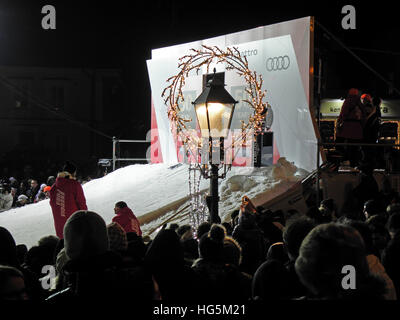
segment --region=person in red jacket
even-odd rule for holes
[[[116,215],[112,220],[112,222],[116,222],[117,223],[124,229],[126,233],[133,232],[135,232],[138,236],[142,236],[142,232],[140,228],[140,223],[139,221],[132,211],[127,205],[124,201],[120,201],[115,204],[115,206],[114,211]]]
[[[77,170],[75,165],[67,161],[63,168],[62,172],[59,172],[55,182],[51,188],[50,193],[50,206],[51,206],[54,219],[54,223],[57,236],[61,239],[63,238],[63,228],[68,218],[77,211],[82,210],[87,210],[86,200],[84,194],[81,184],[76,179],[76,172]]]

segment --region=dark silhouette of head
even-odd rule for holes
[[[224,240],[226,233],[225,228],[221,225],[217,224],[213,224],[209,232],[201,237],[199,245],[199,252],[200,258],[206,259],[212,261],[219,262],[217,261],[222,261],[223,257],[223,252]]]
[[[122,201],[120,201],[116,203],[115,206],[116,207],[120,208],[120,209],[124,208],[128,207],[127,206],[126,202]]]
[[[211,223],[207,221],[206,221],[202,223],[197,227],[196,236],[197,234],[197,239],[200,239],[204,234],[208,233],[211,228]]]
[[[374,199],[369,199],[371,200],[366,201],[364,205],[364,212],[366,219],[370,218],[372,216],[377,215],[383,213],[383,208],[381,204],[378,200]]]
[[[26,291],[24,277],[22,273],[16,267],[0,265],[0,301],[9,300],[28,300],[29,298]]]
[[[104,254],[109,248],[109,243],[106,226],[105,222],[101,216],[94,212],[81,210],[76,212],[69,217],[64,227],[64,245],[67,256],[71,259],[89,259],[94,256]]]
[[[302,283],[316,296],[325,299],[335,299],[382,298],[385,292],[385,285],[382,281],[372,277],[369,272],[364,243],[360,233],[355,229],[346,225],[335,223],[330,223],[317,226],[308,234],[302,243],[299,251],[299,255],[295,263],[295,269]],[[350,266],[356,270],[354,274],[355,278],[356,288],[348,291],[343,285],[343,279],[346,273],[343,273],[344,268]]]
[[[62,168],[63,173],[64,172],[68,172],[70,175],[75,176],[77,171],[77,169],[76,165],[69,161],[66,161]]]
[[[299,249],[303,240],[311,230],[315,227],[315,223],[310,219],[305,217],[301,217],[288,221],[284,229],[283,236],[283,241],[287,250],[289,258],[293,261],[297,258],[299,253]]]

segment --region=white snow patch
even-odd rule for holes
[[[94,211],[101,215],[107,224],[111,222],[114,215],[114,204],[118,201],[125,201],[140,220],[146,218],[147,223],[142,226],[144,234],[154,230],[175,213],[181,211],[171,222],[180,224],[189,223],[189,208],[183,209],[190,203],[190,199],[186,199],[189,193],[189,180],[188,165],[184,164],[171,169],[165,164],[136,164],[119,169],[104,177],[87,182],[83,187],[89,210]],[[280,159],[277,165],[261,168],[232,167],[224,180],[220,180],[220,200],[219,208],[221,219],[227,218],[231,212],[239,207],[242,196],[246,194],[251,198],[265,191],[278,195],[306,175],[306,171],[297,168],[284,159]],[[44,200],[38,203],[27,205],[21,208],[15,208],[0,214],[0,225],[8,229],[18,244],[25,244],[29,247],[36,245],[41,237],[55,233],[51,209],[48,200]],[[200,186],[201,191],[208,190],[209,180],[202,179]]]

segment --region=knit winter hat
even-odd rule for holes
[[[345,291],[342,285],[343,275],[342,270],[343,266],[351,265],[357,271],[357,279],[361,279],[369,274],[369,270],[364,243],[360,233],[355,229],[349,226],[335,223],[317,225],[303,240],[299,251],[299,255],[295,263],[295,270],[301,281],[306,287],[316,295],[332,297],[339,293]],[[357,282],[357,289],[359,289],[359,282]]]
[[[277,260],[283,263],[286,263],[289,259],[287,252],[287,250],[283,242],[277,242],[269,246],[267,253],[266,260]]]
[[[203,235],[200,240],[199,245],[199,253],[201,258],[207,259],[213,261],[220,261],[223,256],[223,250],[225,234],[225,230],[223,226],[214,223],[208,233]]]
[[[242,256],[242,250],[240,246],[237,241],[230,237],[225,237],[224,241],[223,250],[223,257],[224,263],[238,266],[241,264]]]
[[[367,94],[363,94],[362,93],[361,98],[364,102],[368,102],[370,103],[372,102],[372,98],[371,95]]]
[[[64,227],[64,241],[66,254],[71,259],[87,258],[105,253],[109,247],[107,231],[105,222],[101,216],[94,212],[81,210],[74,213],[67,221]]]
[[[23,195],[19,195],[17,199],[18,202],[23,200],[27,200],[28,198],[26,195],[22,194]]]
[[[118,223],[113,222],[107,225],[107,230],[109,242],[109,246],[110,250],[118,252],[127,250],[128,246],[127,236],[125,231],[124,230]]]

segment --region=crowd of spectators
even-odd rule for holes
[[[258,206],[255,212],[242,209],[233,211],[228,220],[220,224],[201,223],[195,230],[191,225],[165,224],[152,239],[146,235],[140,235],[133,231],[126,232],[116,220],[107,225],[101,216],[94,212],[83,210],[75,212],[67,221],[63,230],[63,239],[50,235],[38,240],[38,244],[29,249],[23,244],[16,245],[14,238],[7,229],[0,226],[0,299],[28,299],[36,301],[65,301],[87,299],[128,299],[133,302],[157,300],[182,303],[283,300],[367,299],[374,300],[396,300],[400,293],[400,203],[397,193],[388,194],[378,191],[360,206],[355,205],[339,210],[334,199],[327,199],[303,212],[294,210],[282,211],[273,211]],[[342,271],[349,266],[355,269],[354,275],[348,275]],[[344,285],[345,277],[350,282],[349,286]],[[350,196],[358,197],[354,191]]]
[[[5,211],[11,208],[16,207],[21,207],[31,203],[36,203],[42,200],[49,198],[49,192],[53,183],[54,183],[55,179],[52,175],[47,179],[46,183],[41,183],[39,186],[38,180],[34,179],[23,180],[20,182],[12,176],[9,180],[2,180],[0,188],[0,212]]]
[[[0,300],[25,299],[36,301],[64,301],[94,299],[128,299],[136,302],[157,300],[182,303],[284,300],[396,300],[400,293],[400,197],[386,178],[380,191],[370,165],[360,166],[360,184],[348,192],[344,205],[338,208],[335,199],[325,199],[318,203],[307,201],[308,208],[304,213],[295,209],[272,211],[268,208],[250,206],[251,202],[248,198],[220,224],[203,223],[196,227],[185,224],[164,224],[152,239],[141,231],[139,222],[124,201],[117,201],[114,210],[116,215],[108,225],[98,213],[81,208],[66,218],[57,235],[49,235],[38,240],[38,244],[30,248],[23,244],[16,244],[12,234],[5,228],[0,226]],[[49,190],[56,191],[55,176],[49,176],[44,184],[32,178],[28,184],[11,177],[1,195],[12,196],[12,205],[21,206],[20,196],[24,195],[26,203],[34,203],[49,197]],[[77,172],[75,166],[64,174]]]

